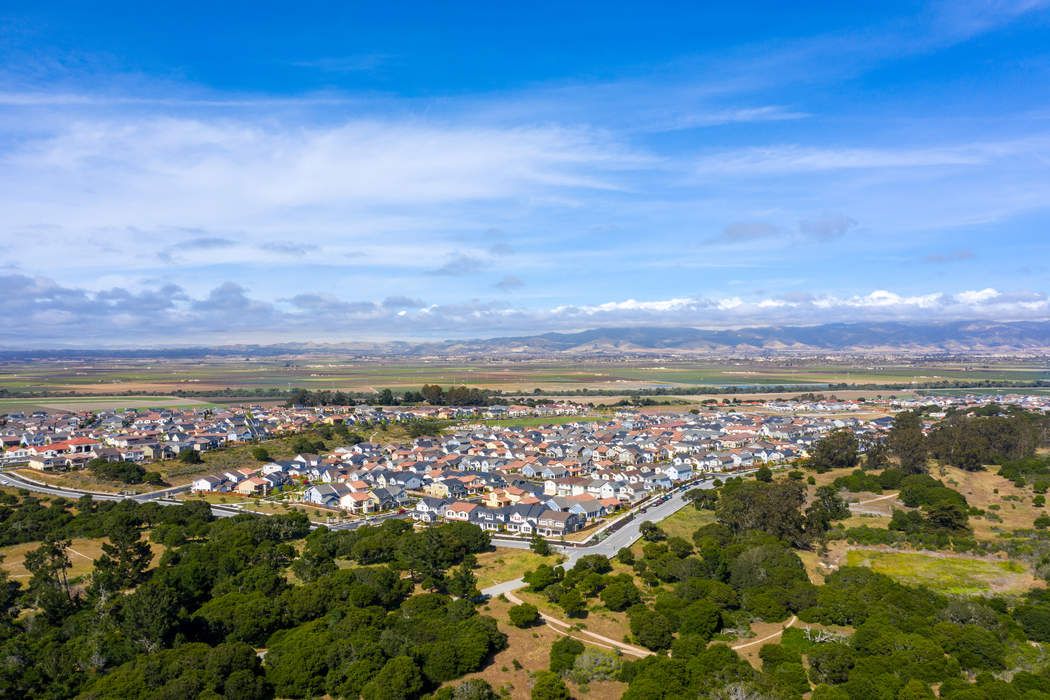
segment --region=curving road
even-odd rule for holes
[[[552,550],[566,557],[564,564],[566,568],[572,567],[581,556],[592,554],[600,554],[607,557],[613,557],[621,548],[628,547],[640,538],[640,526],[645,521],[660,522],[690,503],[684,499],[684,493],[695,488],[706,489],[714,488],[714,479],[724,475],[714,474],[697,481],[675,489],[667,501],[647,507],[644,513],[636,512],[633,520],[618,530],[598,541],[586,545],[570,546],[551,544]],[[496,584],[481,591],[483,594],[493,596],[510,592],[525,585],[521,578]],[[529,542],[520,540],[511,540],[492,537],[493,546],[520,549],[529,549]]]
[[[189,485],[178,486],[143,494],[129,495],[76,490],[46,485],[26,478],[11,472],[0,472],[0,485],[73,500],[88,496],[95,500],[110,501],[132,500],[142,503],[152,501],[162,505],[177,505],[185,502],[170,499],[175,495],[189,490]],[[212,513],[217,517],[229,517],[239,514],[239,510],[218,505],[211,505]]]
[[[86,495],[95,500],[110,501],[133,500],[140,503],[155,502],[161,505],[180,505],[187,502],[172,499],[175,495],[186,492],[192,487],[188,484],[164,489],[148,493],[129,495],[70,489],[47,485],[8,471],[0,471],[0,485],[21,489],[42,494],[76,500]],[[351,530],[364,524],[375,524],[390,518],[408,518],[410,514],[389,513],[384,515],[374,516],[368,521],[360,520],[326,526],[333,530]],[[217,517],[229,517],[248,512],[239,508],[215,504],[211,504],[212,514]],[[318,525],[312,525],[310,529],[316,529]]]
[[[597,541],[585,545],[569,546],[552,543],[552,549],[566,556],[566,566],[571,566],[584,554],[601,554],[611,558],[619,549],[632,545],[640,536],[640,524],[646,521],[658,522],[675,513],[687,504],[683,496],[685,491],[696,488],[709,489],[714,487],[714,480],[724,474],[712,474],[692,483],[675,488],[667,501],[647,506],[644,513],[636,512],[633,520],[618,530]],[[78,490],[47,485],[8,471],[0,471],[0,485],[27,490],[33,492],[76,500],[86,495],[93,499],[110,501],[133,500],[142,503],[151,501],[163,505],[177,505],[185,502],[173,500],[172,496],[190,490],[189,484],[142,494],[129,495]],[[390,513],[373,517],[366,521],[355,521],[328,526],[332,530],[350,530],[363,525],[377,523],[390,518],[408,518],[410,514]],[[519,580],[498,584],[482,592],[491,595],[508,592],[525,584]],[[530,544],[526,541],[504,539],[494,536],[492,542],[497,547],[528,549]],[[212,504],[211,511],[217,517],[229,517],[245,512],[239,509],[227,506]],[[733,475],[745,474],[749,472],[738,472]]]

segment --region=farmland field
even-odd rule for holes
[[[98,396],[100,400],[132,405],[131,399],[114,395],[127,392],[157,394],[166,402],[180,400],[169,395],[183,391],[206,397],[211,392],[235,393],[248,398],[297,387],[365,392],[388,388],[395,390],[417,390],[424,384],[463,385],[530,394],[537,388],[549,392],[585,390],[624,391],[643,389],[681,389],[684,395],[702,388],[707,392],[723,387],[760,392],[766,387],[795,386],[801,391],[825,389],[829,384],[896,384],[904,386],[935,382],[956,382],[963,386],[986,381],[1032,382],[1050,380],[1050,368],[1044,363],[995,362],[973,367],[959,363],[879,364],[791,360],[680,360],[652,361],[548,360],[406,361],[293,356],[280,358],[118,359],[8,361],[0,364],[0,390],[11,392],[46,392],[57,395]],[[28,405],[39,405],[45,399],[32,399]],[[72,405],[69,399],[46,401]]]
[[[527,428],[554,425],[562,425],[572,423],[582,423],[595,422],[609,419],[611,414],[604,416],[560,416],[530,417],[503,419],[492,419],[477,421],[483,424],[494,427],[516,427]]]
[[[150,396],[146,397],[126,396],[99,396],[83,396],[53,397],[34,399],[0,399],[0,411],[7,412],[40,410],[76,412],[138,408],[142,409],[163,408],[206,408],[218,406],[211,402],[190,398],[166,396]]]

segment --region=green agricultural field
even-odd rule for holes
[[[562,425],[572,423],[584,423],[608,420],[610,416],[551,416],[547,417],[529,417],[505,419],[492,419],[477,421],[483,424],[495,427],[539,427],[551,425]]]
[[[1018,593],[1031,589],[1037,582],[1025,566],[1017,562],[973,558],[939,553],[931,554],[863,549],[855,549],[848,552],[846,563],[850,566],[866,566],[877,572],[885,574],[907,585],[916,586],[921,585],[942,593],[960,595],[973,595],[1001,593]]]
[[[204,408],[215,407],[219,404],[197,399],[166,396],[80,396],[52,397],[32,399],[0,399],[0,411],[5,412],[33,410],[69,411],[71,412],[128,409],[133,408],[144,409],[185,407],[196,408]]]
[[[0,364],[0,390],[11,392],[45,392],[58,395],[97,395],[108,398],[127,392],[151,394],[167,397],[176,392],[193,392],[196,396],[222,392],[252,397],[258,392],[284,391],[296,387],[369,393],[389,388],[395,391],[418,390],[423,384],[462,385],[530,395],[536,389],[557,393],[579,390],[626,391],[656,388],[682,389],[684,393],[728,387],[739,389],[790,386],[802,391],[821,390],[830,384],[890,384],[905,385],[952,381],[964,385],[989,381],[1032,382],[1050,379],[1050,369],[1044,364],[995,363],[973,367],[954,363],[872,366],[859,362],[854,366],[845,363],[807,362],[785,358],[777,361],[713,360],[611,361],[587,360],[490,360],[469,364],[454,361],[370,360],[312,356],[281,358],[129,359],[8,362]]]
[[[961,395],[994,396],[1008,394],[1022,394],[1043,396],[1050,395],[1050,388],[1046,387],[1032,387],[1028,388],[1018,387],[1012,387],[1010,388],[984,388],[962,389],[946,389],[924,390],[918,392],[924,396],[957,396]]]

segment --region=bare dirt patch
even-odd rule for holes
[[[495,618],[501,631],[508,635],[508,648],[496,655],[486,668],[465,678],[484,678],[495,690],[506,689],[510,698],[517,700],[529,700],[531,693],[531,674],[548,669],[550,644],[563,636],[547,626],[539,626],[526,629],[519,629],[509,624],[507,610],[511,607],[510,603],[494,598],[487,604],[482,612]],[[589,683],[588,693],[584,695],[573,683],[567,682],[574,697],[619,698],[626,689],[626,684],[610,681]],[[465,679],[459,679],[448,684],[455,685]]]

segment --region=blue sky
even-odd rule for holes
[[[696,3],[298,3],[286,5],[187,3],[144,13],[141,3],[5,3],[0,12],[0,307],[0,345],[124,345],[485,336],[615,325],[733,326],[858,320],[1025,319],[1050,317],[1050,0],[932,3],[734,3],[707,9]]]

